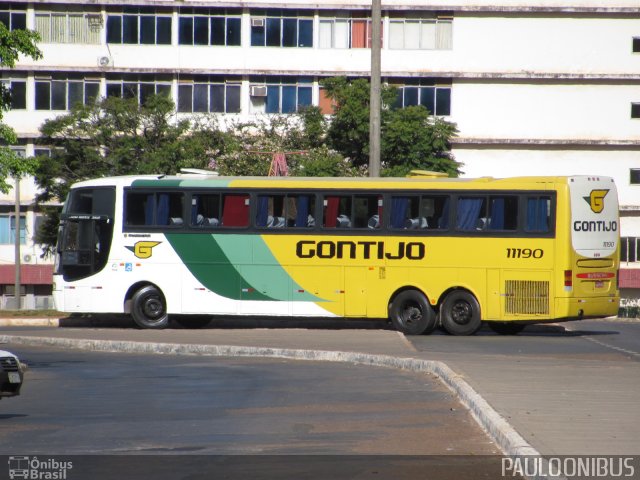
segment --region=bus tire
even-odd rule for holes
[[[522,331],[526,326],[526,324],[510,322],[487,322],[490,329],[494,332],[503,335],[516,335]]]
[[[138,327],[148,329],[163,329],[168,325],[169,317],[167,313],[166,302],[160,290],[153,286],[149,285],[137,290],[132,299],[131,316]]]
[[[428,334],[432,332],[436,325],[436,316],[434,311],[424,294],[416,290],[407,290],[398,294],[392,301],[389,311],[390,318],[393,325],[397,330],[405,334],[412,335]]]
[[[456,335],[472,335],[477,332],[482,325],[480,307],[478,302],[474,295],[464,290],[455,290],[447,295],[440,308],[440,317],[442,326],[449,334]]]

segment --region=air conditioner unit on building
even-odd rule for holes
[[[263,18],[252,18],[251,21],[251,26],[254,27],[264,27],[265,23],[265,19]]]
[[[266,97],[267,95],[267,87],[264,85],[252,85],[250,88],[250,96],[255,97]]]
[[[22,261],[25,263],[31,263],[33,259],[33,256],[30,254],[24,254],[22,258]]]
[[[97,61],[98,65],[98,66],[102,67],[111,66],[113,63],[112,58],[109,56],[99,56]]]

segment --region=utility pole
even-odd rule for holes
[[[16,309],[21,311],[21,297],[20,293],[21,287],[21,274],[20,270],[21,266],[20,237],[20,178],[17,174],[15,180],[15,208],[14,212],[15,218],[14,226],[15,232],[14,240],[15,272],[14,297],[16,300]]]
[[[370,114],[370,136],[369,177],[380,177],[380,143],[381,121],[381,0],[372,0],[372,32],[371,45]]]

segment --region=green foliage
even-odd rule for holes
[[[454,160],[450,152],[450,138],[457,133],[456,126],[440,118],[431,116],[426,108],[422,106],[411,106],[394,110],[382,127],[381,142],[382,176],[404,176],[414,169],[437,171],[446,173],[453,177],[460,173],[458,168],[460,164]]]
[[[227,147],[226,135],[220,132],[213,118],[174,122],[175,108],[173,102],[165,96],[150,97],[142,107],[136,99],[107,98],[93,105],[78,105],[67,114],[47,121],[41,127],[41,143],[53,146],[51,157],[42,157],[35,173],[36,182],[41,189],[38,202],[64,199],[72,183],[86,179],[116,175],[139,174],[176,174],[183,167],[206,168],[212,156]],[[54,227],[58,222],[51,214],[47,221],[51,220],[52,228],[42,232],[41,242],[51,245],[55,242]]]
[[[16,62],[21,54],[37,60],[42,58],[42,53],[35,44],[40,38],[38,32],[27,30],[17,30],[11,31],[0,21],[0,67],[14,68]],[[28,159],[20,158],[11,150],[3,145],[0,149],[0,192],[7,194],[12,187],[7,181],[8,176],[18,179],[33,174],[36,165],[33,158]],[[0,142],[4,145],[16,144],[17,140],[15,133],[10,127],[0,121]],[[0,82],[0,120],[3,118],[3,113],[10,109],[11,96],[8,88]]]

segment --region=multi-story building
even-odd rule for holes
[[[465,176],[500,176],[536,174],[586,174],[614,176],[619,189],[621,209],[622,258],[621,285],[625,296],[638,298],[640,283],[640,9],[636,0],[429,0],[382,0],[382,80],[400,87],[400,105],[421,104],[456,123],[460,132],[452,147],[457,160],[462,161]],[[5,118],[22,140],[14,147],[28,156],[48,147],[36,141],[41,122],[67,111],[74,102],[89,102],[99,96],[134,96],[143,101],[148,94],[162,92],[172,95],[180,115],[209,111],[238,119],[261,114],[294,112],[299,106],[311,104],[330,109],[319,82],[328,75],[369,76],[371,35],[370,1],[359,0],[322,2],[258,0],[247,1],[183,0],[83,1],[79,0],[18,1],[0,3],[0,20],[12,28],[31,28],[41,33],[43,60],[21,59],[15,69],[2,71],[2,81],[11,86],[14,103]],[[13,234],[10,219],[14,201],[10,193],[0,203],[0,286],[3,295],[12,294]],[[24,180],[22,200],[25,210],[23,263],[41,262],[31,239],[38,217],[33,205],[34,187]],[[27,293],[37,290],[26,283]]]

